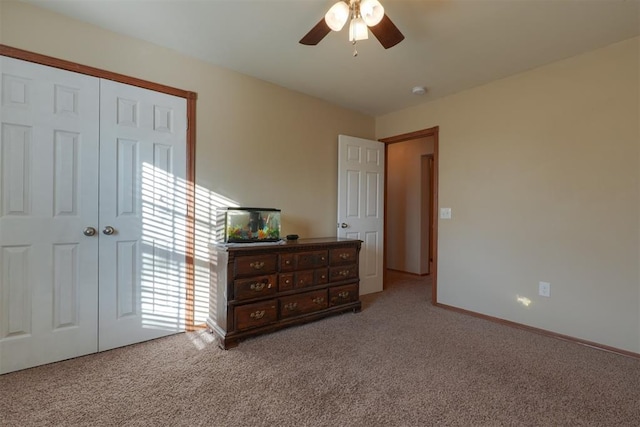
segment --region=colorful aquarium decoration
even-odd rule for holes
[[[227,243],[264,242],[280,241],[281,226],[279,209],[265,208],[258,208],[238,207],[236,208],[219,208],[217,214],[217,241]]]

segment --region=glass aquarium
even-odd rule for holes
[[[230,243],[267,242],[272,242],[279,241],[281,228],[280,213],[280,209],[264,208],[236,207],[217,208],[217,227],[216,238],[217,242]]]

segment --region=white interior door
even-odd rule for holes
[[[338,181],[338,237],[359,239],[363,241],[360,257],[360,294],[383,291],[383,252],[384,204],[384,144],[380,142],[347,136],[339,134]]]
[[[84,236],[83,229],[98,226],[97,204],[98,200],[98,143],[99,86],[98,79],[0,56],[0,120],[1,124],[0,143],[0,374],[93,352],[97,349],[98,235]]]
[[[185,308],[186,162],[186,99],[106,80],[101,80],[100,219],[100,261],[99,274],[100,286],[99,347],[100,351],[184,331]]]

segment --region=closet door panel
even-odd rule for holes
[[[97,348],[98,236],[85,236],[82,231],[87,227],[97,227],[99,123],[99,79],[11,58],[0,57],[0,354],[0,374],[94,352]]]
[[[100,309],[99,350],[104,350],[171,334],[185,330],[185,292],[186,144],[186,99],[180,98],[110,81],[105,80],[101,82],[100,227]]]

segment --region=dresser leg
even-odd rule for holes
[[[227,339],[220,337],[218,337],[217,342],[218,340],[218,345],[221,349],[226,350],[237,347],[239,343],[238,340],[234,339]]]

